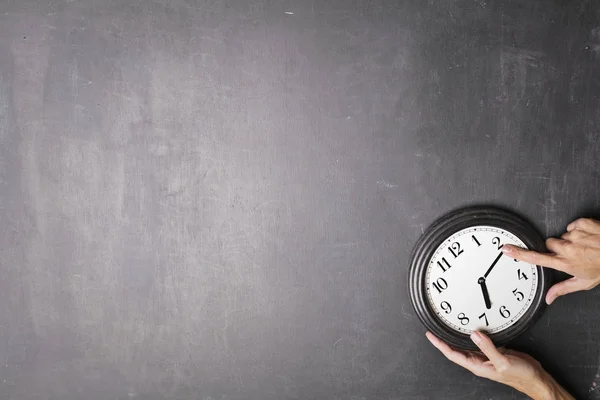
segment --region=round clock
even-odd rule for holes
[[[550,273],[541,267],[518,261],[503,254],[501,248],[505,243],[544,252],[544,241],[532,226],[518,216],[505,210],[489,207],[471,207],[452,212],[433,223],[418,241],[412,253],[409,277],[409,292],[412,304],[422,323],[434,334],[451,345],[465,349],[476,349],[469,336],[472,331],[477,330],[487,333],[496,345],[501,346],[522,333],[535,322],[545,307],[544,297],[550,285]]]

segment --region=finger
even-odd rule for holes
[[[591,233],[600,233],[600,222],[592,219],[586,218],[580,218],[570,223],[567,227],[567,231],[571,231],[575,229],[579,229]]]
[[[564,240],[571,241],[569,242],[574,242],[585,238],[589,236],[590,236],[590,234],[586,232],[582,231],[578,229],[573,230],[565,233],[560,237]]]
[[[574,245],[579,246],[592,248],[596,249],[600,248],[600,234],[591,234],[587,236],[582,238],[581,238],[574,243]]]
[[[480,332],[474,331],[471,335],[471,339],[482,352],[490,361],[499,372],[506,369],[508,365],[508,361],[507,357],[500,352],[493,343],[487,336]]]
[[[565,272],[569,269],[563,259],[558,256],[550,254],[541,253],[506,244],[502,248],[503,253],[518,260],[537,265],[543,266]]]
[[[588,281],[574,277],[561,282],[554,285],[549,289],[546,295],[546,302],[548,305],[552,304],[555,299],[561,296],[571,293],[584,290],[588,290],[590,285]]]
[[[427,339],[431,342],[433,346],[437,348],[446,358],[455,363],[465,368],[470,370],[470,365],[469,365],[467,356],[463,353],[459,351],[453,350],[450,346],[434,335],[430,332],[427,332],[426,335]]]
[[[561,254],[563,249],[563,246],[567,243],[565,240],[553,238],[550,238],[546,240],[546,246],[548,250],[556,254]]]

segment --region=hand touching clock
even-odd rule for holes
[[[429,332],[426,333],[428,340],[451,361],[465,368],[474,374],[512,387],[526,394],[535,400],[544,400],[548,399],[561,400],[570,400],[574,399],[542,368],[539,362],[526,354],[510,350],[498,350],[487,336],[479,332],[474,332],[470,337],[482,353],[455,350]]]
[[[551,238],[546,241],[546,246],[551,253],[547,254],[526,250],[515,246],[505,245],[501,250],[506,254],[519,260],[554,269],[570,274],[572,278],[554,285],[548,292],[546,296],[546,303],[551,304],[556,298],[566,294],[594,288],[600,284],[600,222],[592,219],[578,219],[567,226],[567,232],[559,239]]]

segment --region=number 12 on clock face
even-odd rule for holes
[[[505,244],[527,247],[519,238],[507,230],[490,226],[474,226],[458,231],[447,238],[436,249],[428,265],[426,273],[426,286],[429,305],[441,321],[451,329],[464,333],[480,329],[490,333],[499,332],[515,324],[530,306],[537,287],[536,266],[518,261],[503,255],[501,248]]]

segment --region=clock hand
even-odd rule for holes
[[[485,273],[483,277],[486,278],[502,256],[503,254],[501,251],[498,256],[496,258],[492,264]]]
[[[484,298],[485,304],[487,309],[491,309],[491,302],[488,291],[485,278],[481,276],[478,280],[478,284],[479,284]]]

